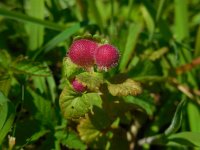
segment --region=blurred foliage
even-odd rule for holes
[[[149,0],[19,0],[0,0],[0,149],[54,149],[58,150],[65,149],[125,149],[198,149],[200,145],[200,109],[200,17],[200,0],[161,0],[157,1]],[[89,75],[83,70],[79,70],[64,58],[71,43],[76,36],[82,36],[86,34],[97,35],[113,44],[120,50],[121,58],[118,66],[106,73]],[[103,91],[108,94],[102,95],[96,92],[78,95],[69,87],[64,89],[68,84],[66,77],[70,78],[78,73],[79,80],[88,85],[90,90]],[[72,113],[70,107],[64,111],[64,118],[59,107],[59,96],[63,90],[65,97],[63,103],[76,108]],[[123,90],[132,86],[130,82],[141,85],[142,89],[138,89],[141,94],[137,95]],[[77,101],[81,101],[83,105],[78,105]]]

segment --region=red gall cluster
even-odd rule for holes
[[[118,48],[116,48],[110,44],[101,44],[95,41],[87,39],[78,39],[80,40],[75,40],[72,44],[69,49],[68,56],[74,64],[84,68],[90,68],[96,65],[99,70],[104,70],[106,71],[111,68],[117,65],[119,60],[119,53],[117,49]],[[81,93],[85,91],[86,90],[86,86],[85,86],[81,83],[75,79],[71,82],[71,83],[73,87],[76,92]]]
[[[96,64],[98,68],[98,69],[102,70],[106,70],[105,71],[117,65],[119,58],[119,53],[117,49],[113,46],[109,44],[101,44],[91,40],[85,39],[81,39],[73,42],[69,49],[68,55],[72,62],[79,66],[87,68],[92,67]]]

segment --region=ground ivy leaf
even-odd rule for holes
[[[92,72],[86,72],[82,73],[76,76],[76,79],[80,81],[80,82],[84,84],[91,90],[96,91],[98,90],[100,85],[104,82],[103,77],[104,76],[100,73]]]
[[[142,89],[140,83],[135,81],[131,79],[127,79],[126,81],[120,84],[108,84],[108,89],[110,93],[114,96],[126,96],[131,95],[135,96],[142,93]]]
[[[60,107],[63,114],[66,119],[70,119],[77,118],[84,116],[89,110],[92,110],[93,105],[95,105],[99,107],[101,107],[102,102],[101,98],[97,93],[93,93],[79,94],[75,93],[72,89],[65,87],[62,92],[60,96]]]
[[[95,128],[95,127],[90,120],[89,117],[85,117],[87,118],[82,119],[80,123],[77,128],[78,131],[81,138],[84,142],[89,143],[93,141],[100,135],[100,131]]]
[[[81,71],[79,67],[71,61],[69,57],[65,57],[63,60],[63,63],[64,75],[69,78],[72,76],[76,75],[75,74],[80,72]]]

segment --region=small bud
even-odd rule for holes
[[[72,85],[75,91],[79,93],[81,93],[85,91],[86,91],[86,86],[85,86],[77,80],[75,78],[72,82]]]

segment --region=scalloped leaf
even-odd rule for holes
[[[47,66],[38,62],[33,62],[33,61],[26,58],[22,56],[18,57],[16,61],[12,64],[12,68],[15,73],[26,74],[38,76],[49,76],[51,73]]]
[[[89,72],[86,72],[82,73],[76,76],[76,79],[80,81],[82,83],[87,86],[87,88],[91,90],[96,91],[98,90],[101,84],[103,84],[104,80],[103,79],[103,75],[101,73]]]
[[[79,125],[78,125],[77,129],[81,138],[81,140],[82,140],[87,143],[89,143],[95,140],[101,133],[98,129],[96,129],[94,125],[92,123],[88,117],[85,118],[81,120]]]
[[[142,88],[139,82],[137,82],[131,79],[127,79],[126,81],[120,84],[109,84],[108,87],[109,92],[114,96],[126,96],[131,95],[135,96],[142,93]]]
[[[90,110],[92,110],[93,105],[100,107],[101,107],[102,103],[101,97],[96,93],[92,93],[80,94],[75,93],[72,89],[65,87],[62,92],[60,96],[60,98],[59,102],[61,110],[63,114],[66,119],[72,119],[79,118],[83,116]]]
[[[63,63],[64,75],[69,78],[76,75],[78,73],[80,73],[81,69],[80,71],[80,67],[79,67],[71,61],[69,57],[65,57],[63,60]]]

